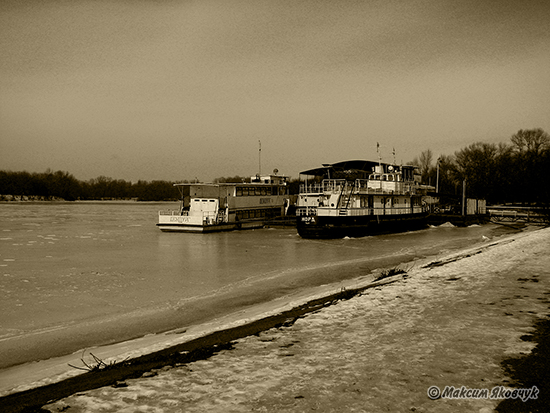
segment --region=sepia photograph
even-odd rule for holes
[[[541,0],[45,0],[1,0],[0,5],[0,411],[8,413],[229,412],[546,412],[550,403],[550,2]]]

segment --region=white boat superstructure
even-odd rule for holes
[[[159,221],[157,225],[163,231],[198,232],[210,232],[239,229],[262,228],[267,220],[283,216],[285,208],[288,206],[286,177],[277,175],[267,175],[265,176],[255,176],[247,183],[190,183],[174,184],[180,190],[182,202],[179,209],[170,211],[159,211]]]

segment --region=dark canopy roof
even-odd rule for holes
[[[378,162],[369,161],[363,160],[351,160],[349,161],[345,161],[339,162],[332,164],[325,164],[321,167],[308,170],[300,172],[300,174],[305,175],[322,176],[327,175],[328,171],[342,172],[347,170],[362,171],[366,172],[371,173],[373,167],[379,164]]]
[[[392,165],[387,163],[363,160],[350,160],[335,163],[333,164],[325,164],[321,167],[300,172],[300,175],[321,176],[331,176],[348,173],[362,173],[371,174],[374,167],[380,164],[384,166]],[[408,169],[413,169],[416,167],[407,165],[407,166],[403,165],[401,168]]]

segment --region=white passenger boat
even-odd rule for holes
[[[159,211],[158,227],[163,231],[196,232],[210,232],[243,229],[261,228],[265,225],[266,221],[283,216],[288,203],[287,188],[287,177],[274,174],[263,176],[253,176],[249,183],[183,183],[174,185],[180,190],[181,198],[181,205],[178,210],[166,211]]]

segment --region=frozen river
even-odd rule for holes
[[[503,234],[508,229],[492,224],[465,228],[441,227],[406,233],[342,240],[303,240],[297,234],[294,228],[267,229],[206,234],[163,233],[156,227],[157,211],[177,206],[165,203],[106,202],[36,203],[0,203],[0,368],[69,353],[90,346],[115,342],[203,322],[223,314],[318,285],[332,283],[364,275],[377,268],[392,266],[418,258],[442,253],[474,244]]]

